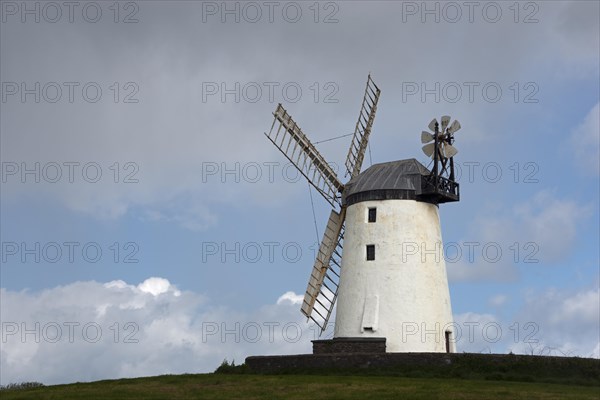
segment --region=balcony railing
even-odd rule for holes
[[[421,197],[440,203],[456,201],[459,201],[460,196],[458,183],[441,176],[428,175],[422,177],[421,188]]]

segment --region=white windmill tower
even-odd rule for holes
[[[375,164],[361,173],[361,168],[381,92],[369,75],[358,120],[345,164],[350,179],[345,186],[280,103],[274,113],[275,120],[267,136],[333,207],[309,280],[301,311],[325,331],[337,299],[334,339],[363,340],[367,338],[385,338],[386,352],[455,352],[450,298],[443,255],[438,203],[459,201],[459,186],[454,180],[453,156],[458,152],[452,145],[454,133],[461,128],[457,120],[450,124],[450,117],[442,116],[441,129],[435,119],[428,125],[432,132],[422,132],[423,151],[433,159],[431,171],[414,159]]]

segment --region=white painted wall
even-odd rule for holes
[[[351,205],[347,209],[341,273],[336,315],[334,337],[387,337],[387,352],[446,352],[444,331],[453,331],[451,305],[445,263],[443,257],[438,206],[412,200],[383,200],[362,202]],[[366,248],[367,244],[375,244],[375,261],[366,261]],[[368,210],[371,206],[377,208],[377,218],[375,223],[368,223]],[[451,339],[450,350],[456,352],[455,345]],[[373,331],[362,329],[372,324]]]

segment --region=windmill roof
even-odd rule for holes
[[[351,195],[355,197],[359,193],[375,191],[392,191],[413,192],[412,196],[420,193],[421,187],[421,176],[430,174],[430,171],[415,158],[377,164],[373,165],[348,182],[343,193],[343,197],[344,203]]]

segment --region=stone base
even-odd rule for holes
[[[381,338],[337,338],[326,340],[313,340],[313,354],[362,353],[386,353],[386,337]]]
[[[452,363],[452,358],[459,355],[444,353],[332,353],[330,354],[312,354],[290,355],[260,356],[251,356],[246,358],[245,362],[252,371],[259,373],[276,373],[296,371],[311,371],[321,369],[340,369],[389,368],[404,365],[447,365]]]
[[[538,375],[544,371],[548,371],[553,380],[558,376],[582,378],[592,376],[600,376],[600,359],[585,359],[573,357],[539,356],[504,354],[442,353],[333,353],[331,354],[316,354],[261,356],[251,356],[246,358],[245,362],[252,373],[265,373],[269,374],[290,373],[319,373],[320,369],[328,372],[335,371],[354,371],[368,369],[387,371],[433,370],[439,372],[445,370],[450,371],[457,368],[468,373],[475,371],[512,371],[516,374],[525,376],[530,372]]]

